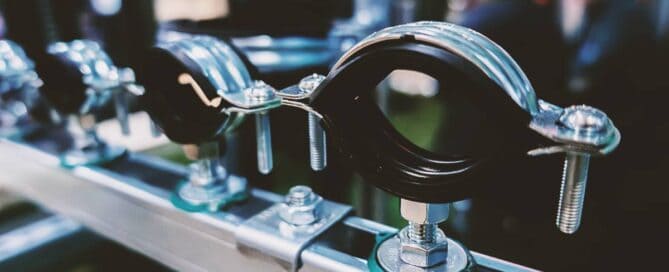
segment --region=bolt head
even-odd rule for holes
[[[605,146],[610,151],[617,146],[620,138],[619,133],[611,121],[605,113],[595,108],[583,105],[573,106],[564,109],[557,122],[558,126],[557,137],[569,142],[574,142],[581,145],[594,146],[600,148],[597,146]]]
[[[267,99],[270,98],[273,93],[273,88],[262,81],[255,81],[252,86],[244,90],[245,94],[249,99],[254,100],[262,101]]]
[[[310,203],[314,200],[316,195],[309,186],[299,185],[291,188],[286,196],[286,202],[288,205],[295,206],[302,205]]]
[[[564,126],[573,130],[580,131],[596,132],[604,130],[608,128],[610,120],[604,112],[592,107],[584,105],[577,106],[572,106],[565,109],[559,120]]]
[[[299,82],[298,86],[301,91],[305,93],[310,93],[314,91],[326,77],[322,75],[316,74],[315,73],[311,75],[304,78]]]
[[[311,188],[304,186],[294,186],[288,193],[284,202],[280,204],[279,215],[284,222],[297,226],[309,225],[317,221],[320,217],[320,212],[323,200],[322,197],[312,192]]]
[[[433,242],[427,243],[418,242],[411,240],[408,236],[408,227],[406,227],[398,233],[400,240],[400,259],[404,262],[411,265],[421,267],[431,267],[442,263],[446,261],[448,256],[448,242],[443,231],[439,230]]]
[[[448,218],[450,204],[446,203],[424,203],[412,201],[411,200],[401,199],[400,202],[400,208],[401,216],[405,219],[411,222],[422,224],[435,224],[440,223],[444,221]]]

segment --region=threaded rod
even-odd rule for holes
[[[558,211],[556,220],[556,224],[560,231],[569,234],[576,232],[580,225],[587,181],[590,156],[586,154],[568,153],[565,160],[564,166],[562,183],[560,193],[560,198],[558,206]]]

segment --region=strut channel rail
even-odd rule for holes
[[[285,267],[275,260],[261,254],[244,254],[236,248],[235,230],[242,222],[268,208],[273,204],[283,200],[282,196],[270,192],[254,189],[248,201],[225,212],[211,213],[188,213],[174,207],[170,200],[172,187],[186,174],[185,168],[156,158],[133,154],[121,162],[100,167],[78,167],[70,170],[60,167],[58,157],[40,148],[8,140],[0,140],[0,184],[10,190],[20,194],[56,213],[72,218],[92,230],[177,270],[192,271],[285,271]],[[366,259],[374,244],[374,234],[397,230],[378,223],[353,216],[348,216],[321,235],[300,253],[301,271],[367,271]],[[482,271],[530,271],[534,270],[481,254],[472,252]]]

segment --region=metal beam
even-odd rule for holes
[[[115,166],[97,167],[79,167],[67,169],[60,167],[58,157],[23,143],[0,139],[0,184],[10,190],[16,192],[56,213],[64,215],[77,221],[101,235],[118,242],[176,270],[185,271],[285,271],[281,263],[261,252],[250,254],[238,250],[235,234],[239,226],[248,219],[283,200],[282,196],[270,192],[253,189],[249,200],[224,212],[210,213],[189,213],[175,207],[170,200],[173,183],[186,173],[184,168],[156,158],[134,155]],[[374,235],[380,232],[393,232],[394,228],[353,216],[349,216],[320,236],[301,252],[301,271],[367,271],[366,256],[352,252],[361,248],[363,252],[370,252],[374,245]],[[137,173],[156,178],[150,181],[133,178]],[[475,253],[476,258],[488,263],[496,261]],[[348,245],[351,240],[362,241],[355,249]],[[150,171],[159,171],[161,175],[150,175]]]

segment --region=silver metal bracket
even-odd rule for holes
[[[353,209],[349,206],[325,200],[323,200],[321,208],[320,219],[312,224],[300,226],[296,226],[285,222],[280,216],[280,212],[283,207],[282,203],[277,203],[239,225],[235,233],[235,238],[239,250],[243,253],[248,255],[257,256],[260,258],[269,256],[276,260],[280,265],[291,271],[297,271],[301,265],[300,257],[303,250],[318,236],[333,225],[344,218]]]
[[[573,129],[561,123],[561,119],[564,115],[566,111],[572,108],[587,107],[585,106],[575,106],[565,109],[549,103],[539,99],[539,104],[540,110],[538,114],[534,115],[529,125],[530,128],[545,137],[557,143],[556,145],[529,150],[528,155],[534,156],[541,155],[572,152],[599,156],[610,154],[619,144],[621,139],[621,134],[608,117],[604,115],[598,118],[601,123],[601,128],[594,131],[588,131],[584,129]]]
[[[275,89],[262,81],[257,80],[252,82],[250,87],[246,88],[235,94],[229,94],[223,97],[234,106],[222,109],[222,111],[229,114],[234,112],[245,114],[249,114],[265,112],[271,109],[278,108],[281,104],[281,98],[276,95]]]
[[[7,189],[20,194],[54,212],[65,215],[99,234],[148,257],[176,271],[212,271],[243,270],[247,272],[264,271],[283,271],[273,258],[267,257],[262,259],[242,253],[237,249],[236,233],[238,228],[247,227],[244,221],[268,210],[271,206],[284,201],[284,197],[261,189],[250,189],[249,199],[229,210],[212,213],[187,213],[171,204],[172,187],[188,175],[187,168],[158,158],[132,153],[121,159],[118,163],[99,166],[87,166],[63,169],[56,154],[27,142],[18,142],[0,138],[0,185]],[[322,232],[301,251],[299,271],[369,271],[367,256],[356,254],[351,247],[351,239],[356,239],[356,251],[371,252],[375,245],[374,237],[382,233],[395,233],[397,229],[358,217],[347,215],[332,226],[322,227],[326,229],[336,227],[337,231]],[[532,269],[472,251],[470,251],[474,261],[482,270],[499,271],[537,271]],[[46,146],[60,146],[49,138]],[[269,244],[273,240],[261,240],[269,235],[256,238]]]

